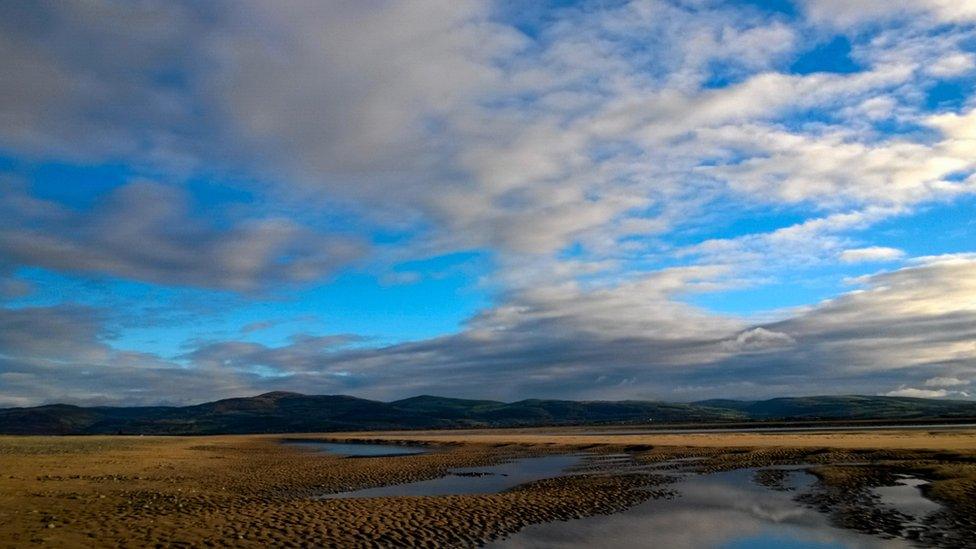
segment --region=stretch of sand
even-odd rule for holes
[[[797,448],[815,448],[972,451],[976,449],[976,428],[940,429],[936,430],[898,429],[813,431],[800,433],[754,432],[674,434],[615,434],[603,432],[588,434],[586,429],[577,428],[547,429],[508,429],[337,433],[329,436],[336,439],[357,439],[419,441],[435,443],[472,443],[495,444],[499,443],[564,445],[575,446],[594,444],[648,446],[694,447],[705,448],[740,447],[766,448],[776,447]]]
[[[523,485],[504,493],[431,497],[343,499],[316,499],[315,495],[436,478],[456,467],[482,466],[510,459],[551,453],[552,449],[520,446],[500,447],[472,444],[441,447],[428,454],[352,459],[280,443],[291,435],[195,437],[0,437],[0,547],[44,546],[53,547],[134,547],[175,546],[326,547],[473,546],[531,524],[618,511],[654,495],[647,489],[653,478],[609,474],[562,477]]]
[[[497,494],[361,499],[315,499],[315,495],[440,477],[455,467],[482,466],[524,456],[585,451],[591,456],[628,454],[634,464],[664,463],[676,458],[697,457],[699,472],[800,463],[861,463],[924,472],[934,480],[932,492],[957,511],[960,536],[972,533],[967,517],[976,515],[976,430],[837,432],[824,433],[622,434],[585,434],[585,429],[536,429],[190,437],[0,437],[0,547],[44,546],[59,547],[247,546],[268,547],[474,546],[537,523],[619,511],[658,494],[655,473],[626,473],[602,468],[595,456],[590,462],[591,474],[565,476],[524,485]],[[388,440],[434,444],[436,452],[411,456],[350,459],[280,443],[289,438]]]

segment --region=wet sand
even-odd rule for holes
[[[509,459],[554,453],[551,448],[468,444],[442,447],[428,454],[369,458],[347,458],[280,443],[283,437],[263,436],[191,438],[123,437],[3,437],[0,445],[0,546],[109,547],[196,546],[282,546],[286,547],[442,545],[473,546],[534,523],[617,511],[654,496],[654,475],[595,474],[542,480],[496,494],[396,498],[318,499],[321,494],[435,478],[444,475],[451,468],[493,464]]]
[[[621,511],[649,499],[672,495],[665,473],[673,460],[692,458],[698,473],[809,462],[823,482],[823,499],[809,505],[839,505],[828,498],[830,490],[855,492],[867,486],[882,485],[896,472],[912,472],[932,481],[928,495],[956,513],[939,526],[972,535],[964,516],[976,516],[976,434],[972,431],[789,434],[653,435],[589,436],[551,431],[547,434],[525,430],[462,432],[353,433],[318,435],[182,437],[0,437],[0,547],[52,546],[61,547],[248,546],[321,547],[432,545],[466,547],[497,539],[532,524]],[[529,483],[496,494],[342,499],[319,499],[325,494],[441,477],[453,468],[491,465],[518,458],[585,451],[591,455],[582,468],[587,472]],[[281,443],[294,438],[341,440],[390,440],[431,445],[431,453],[391,457],[347,458]],[[599,458],[624,453],[631,464],[661,466],[659,471],[619,468],[620,460]],[[849,527],[871,530],[871,521]]]

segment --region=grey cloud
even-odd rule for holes
[[[0,17],[0,74],[5,75],[0,81],[0,144],[33,156],[89,160],[117,159],[132,156],[186,166],[194,149],[186,141],[206,122],[193,107],[193,91],[180,84],[196,57],[194,50],[205,31],[203,12],[191,17],[186,3],[146,3],[128,6],[109,2],[66,3],[44,1],[28,4],[6,4]]]
[[[68,305],[61,306],[8,309],[0,309],[0,355],[16,358],[26,358],[99,360],[105,358],[110,352],[108,347],[98,341],[105,335],[100,311],[88,307]]]
[[[243,334],[248,334],[265,330],[272,327],[276,325],[276,323],[269,321],[259,321],[251,323],[245,325],[240,328],[240,332]]]
[[[166,284],[201,286],[250,292],[277,283],[301,283],[320,279],[361,256],[365,248],[354,239],[319,234],[289,220],[271,218],[238,220],[225,229],[215,221],[205,221],[191,214],[188,196],[178,189],[150,182],[134,182],[114,190],[89,212],[75,211],[55,203],[32,198],[22,189],[11,183],[0,202],[0,253],[8,266],[28,265],[69,272],[113,276]]]
[[[104,341],[110,334],[103,325],[104,316],[100,310],[80,306],[62,305],[52,307],[0,308],[0,405],[25,405],[62,400],[76,402],[163,400],[176,393],[180,369],[148,354],[117,351]]]
[[[296,354],[292,346],[261,350],[264,363],[294,363],[307,379],[326,374],[346,376],[343,381],[374,396],[401,396],[424,392],[503,398],[549,396],[584,398],[701,398],[709,396],[766,396],[837,392],[884,393],[937,376],[971,377],[976,371],[976,312],[970,299],[974,262],[949,258],[864,279],[865,290],[849,293],[773,324],[742,330],[690,310],[685,312],[630,289],[628,305],[612,293],[557,293],[512,302],[474,321],[470,329],[458,335],[376,349],[357,349]],[[253,349],[213,349],[248,361]],[[620,322],[603,321],[599,312],[606,305],[619,313]],[[905,315],[904,307],[916,308],[915,314]]]
[[[344,392],[375,398],[395,398],[422,393],[505,399],[537,397],[697,399],[711,397],[757,397],[839,392],[873,394],[925,391],[965,398],[965,393],[943,387],[976,377],[976,308],[970,299],[976,265],[972,259],[949,257],[863,279],[864,288],[804,310],[776,323],[747,327],[672,303],[654,292],[641,294],[639,283],[629,287],[630,305],[612,291],[561,290],[554,294],[519,297],[471,322],[469,329],[455,335],[376,348],[351,344],[367,343],[353,335],[301,335],[278,347],[243,341],[201,343],[173,363],[149,355],[115,350],[103,343],[96,315],[68,308],[3,311],[2,326],[21,326],[5,330],[2,399],[40,401],[70,394],[148,403],[285,389],[316,393]],[[58,334],[63,345],[43,350],[44,333]],[[621,311],[618,325],[600,315],[603,306]]]
[[[179,358],[210,369],[226,368],[243,371],[258,369],[266,376],[288,376],[304,372],[317,372],[325,357],[350,344],[362,341],[362,337],[351,334],[341,334],[322,336],[300,334],[293,337],[290,344],[275,348],[256,343],[234,341],[214,342],[204,344]]]
[[[105,326],[105,312],[89,307],[62,305],[52,307],[0,308],[0,406],[22,406],[56,402],[83,404],[188,404],[219,398],[252,394],[279,387],[261,371],[254,371],[253,365],[263,363],[255,346],[230,342],[197,350],[192,365],[146,353],[117,349],[110,343],[113,335]],[[331,347],[357,341],[354,336],[299,337],[277,357],[280,363],[293,365],[298,357],[322,352]],[[217,361],[213,357],[218,346],[224,356],[249,354],[246,369],[231,360]],[[337,383],[332,386],[320,380],[309,386],[315,391],[342,391],[342,386]]]

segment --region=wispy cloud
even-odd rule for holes
[[[906,254],[901,250],[888,247],[872,246],[872,247],[848,249],[843,251],[839,254],[839,259],[844,262],[850,263],[871,262],[880,262],[891,261],[903,258]]]

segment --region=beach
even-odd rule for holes
[[[0,547],[28,547],[266,546],[270,544],[283,547],[432,545],[470,547],[501,539],[531,525],[617,513],[647,501],[674,496],[668,471],[687,460],[693,474],[802,464],[820,479],[820,499],[808,505],[826,505],[835,486],[850,492],[890,482],[896,472],[922,475],[932,483],[927,496],[943,504],[953,517],[973,516],[976,490],[976,433],[971,429],[809,433],[757,433],[588,435],[576,428],[190,437],[0,437]],[[495,492],[402,497],[333,497],[347,491],[438,479],[460,468],[490,467],[510,461],[558,455],[579,455],[583,461],[571,474],[558,474]],[[367,441],[419,446],[428,451],[415,454],[356,458],[333,454],[291,443],[298,440]],[[971,534],[966,523],[939,524],[944,536]],[[871,530],[870,522],[848,527]]]

